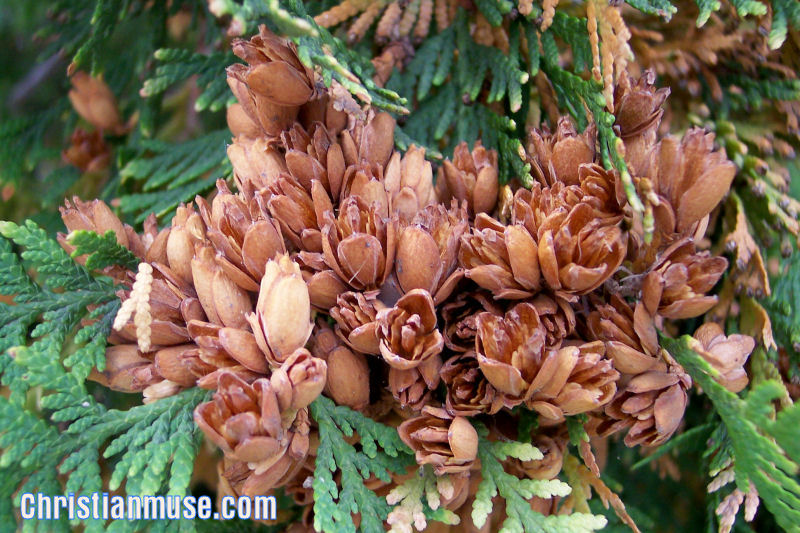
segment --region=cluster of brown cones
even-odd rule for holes
[[[619,175],[600,166],[593,127],[579,135],[566,117],[553,131],[532,131],[527,148],[535,183],[532,189],[500,187],[496,153],[477,144],[472,151],[463,143],[435,174],[422,149],[412,147],[404,155],[394,151],[394,122],[390,115],[368,111],[366,121],[345,115],[297,57],[293,46],[262,29],[259,36],[234,42],[234,52],[248,63],[230,67],[227,79],[239,102],[227,115],[235,139],[228,149],[238,193],[220,181],[214,198],[178,208],[170,226],[159,231],[152,218],[141,235],[121,223],[102,202],[68,204],[62,213],[68,229],[112,230],[143,261],[137,274],[119,269],[111,273],[133,287],[119,292],[124,305],[107,353],[107,368],[92,377],[117,391],[143,391],[146,402],[195,386],[216,390],[212,401],[197,407],[195,421],[222,454],[220,491],[253,496],[284,485],[302,506],[311,503],[308,483],[318,440],[308,406],[319,394],[395,427],[420,464],[452,479],[457,492],[445,504],[469,523],[468,505],[481,474],[476,458],[478,436],[469,419],[482,416],[492,435],[507,436],[520,405],[537,413],[539,422],[534,442],[548,452],[542,461],[509,461],[508,468],[524,476],[549,480],[559,474],[566,442],[565,417],[586,413],[593,435],[623,434],[628,446],[661,444],[679,428],[692,380],[659,344],[658,332],[671,321],[701,316],[716,303],[710,292],[727,267],[727,261],[699,248],[710,214],[729,189],[735,169],[705,131],[691,130],[681,139],[656,136],[667,92],[653,88],[651,75],[621,85],[614,97],[617,123],[633,180],[652,205],[655,230],[650,241],[622,191]],[[718,325],[706,324],[696,332],[706,358],[729,389],[740,390],[748,382],[743,367],[754,340],[741,334],[725,337]]]

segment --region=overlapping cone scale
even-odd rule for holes
[[[120,300],[137,304],[110,336],[106,369],[90,377],[115,391],[142,392],[148,401],[197,386],[215,390],[213,399],[197,407],[194,420],[224,455],[220,477],[230,494],[259,494],[285,484],[302,502],[308,499],[302,473],[313,471],[316,431],[307,406],[320,395],[396,427],[420,465],[430,465],[439,476],[453,476],[452,507],[460,512],[478,487],[476,418],[497,438],[522,408],[536,412],[541,425],[532,440],[547,453],[542,461],[508,462],[509,470],[534,479],[555,479],[561,468],[566,442],[565,418],[583,413],[592,420],[592,433],[601,436],[624,432],[626,445],[658,445],[679,429],[692,383],[678,363],[659,345],[658,333],[707,312],[716,301],[714,289],[728,262],[705,249],[704,233],[711,213],[729,190],[734,168],[707,132],[691,130],[680,140],[657,135],[667,92],[654,88],[652,74],[622,85],[615,95],[616,122],[633,182],[652,207],[655,232],[648,242],[641,217],[628,204],[620,173],[603,167],[594,125],[579,133],[566,116],[551,129],[531,130],[525,154],[534,178],[533,187],[499,186],[498,153],[478,144],[458,144],[451,159],[431,163],[422,147],[411,146],[404,154],[394,149],[395,122],[391,115],[366,108],[359,116],[346,115],[313,71],[300,62],[293,44],[261,28],[258,36],[233,42],[234,52],[247,63],[230,66],[227,79],[239,103],[227,113],[234,138],[227,151],[233,166],[233,184],[220,180],[213,195],[179,207],[169,225],[160,231],[153,216],[139,235],[102,202],[69,201],[61,213],[68,230],[109,231],[145,265],[137,274],[116,266],[105,270],[119,285]],[[755,341],[744,335],[725,336],[720,326],[707,323],[695,333],[697,350],[717,372],[720,383],[737,392],[747,383],[745,363]],[[387,492],[401,480],[379,481]],[[61,245],[72,251],[66,236],[59,236]]]

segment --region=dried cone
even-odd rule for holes
[[[518,190],[514,204],[514,223],[523,226],[538,244],[536,256],[542,278],[551,289],[568,293],[585,294],[597,288],[619,268],[627,252],[627,234],[621,229],[622,211],[617,198],[615,175],[596,166],[580,166],[579,173],[581,185],[542,187],[537,184],[530,190]],[[526,250],[531,250],[530,242],[526,239]]]
[[[90,202],[83,202],[77,197],[73,197],[72,202],[65,200],[65,206],[59,208],[62,219],[68,231],[85,230],[103,234],[110,230],[114,231],[118,244],[130,249],[129,233],[121,221],[103,201],[97,199]],[[70,254],[73,249],[66,241],[65,236],[59,236],[59,242]],[[131,228],[130,233],[135,233]]]
[[[106,350],[105,356],[106,362],[103,372],[92,369],[89,379],[115,391],[126,392],[140,392],[150,385],[160,382],[163,378],[154,367],[152,358],[147,357],[138,350],[136,344],[125,344],[116,346],[109,346]]]
[[[99,130],[109,132],[115,135],[121,135],[125,133],[126,129],[121,120],[115,97],[106,83],[100,78],[91,77],[88,73],[80,71],[71,76],[71,82],[73,87],[68,94],[69,99],[77,113],[85,120]]]
[[[321,228],[325,225],[324,214],[332,214],[333,206],[320,182],[316,181],[312,183],[312,193],[308,192],[295,178],[288,174],[280,174],[273,182],[267,191],[261,191],[256,195],[257,201],[262,201],[266,204],[271,215],[280,225],[282,233],[296,249],[307,252],[319,253],[323,252]]]
[[[448,413],[454,416],[472,416],[483,413],[493,414],[497,412],[503,407],[503,403],[495,389],[481,372],[477,359],[474,352],[469,352],[448,359],[442,368],[440,373],[447,390],[445,406]]]
[[[648,314],[653,317],[657,315],[672,319],[684,319],[698,316],[710,310],[717,302],[717,297],[707,294],[715,285],[727,268],[727,260],[723,257],[713,257],[706,251],[697,253],[694,242],[688,238],[674,243],[661,253],[661,257],[653,266],[642,282],[642,303]]]
[[[602,343],[598,342],[548,349],[545,345],[546,334],[535,307],[528,303],[520,303],[502,317],[488,313],[478,315],[478,333],[476,337],[476,353],[481,370],[491,384],[500,392],[507,407],[512,407],[523,402],[547,419],[560,420],[565,416],[591,411],[603,406],[613,398],[616,391],[616,381],[620,375],[613,369],[611,361],[605,358]]]
[[[393,153],[395,120],[386,112],[370,113],[366,121],[357,121],[353,127],[342,132],[340,141],[347,166],[355,165],[362,162],[372,165],[377,165],[381,168],[385,168]]]
[[[397,213],[401,221],[409,221],[420,211],[430,205],[437,203],[437,196],[434,188],[431,163],[425,160],[425,150],[412,144],[401,159],[399,152],[395,152],[390,159],[384,174],[384,184],[390,200],[390,208],[393,213]]]
[[[292,410],[299,410],[306,407],[317,398],[326,385],[327,373],[327,365],[324,360],[314,357],[305,349],[298,349],[279,367],[273,371],[270,377],[270,381],[275,389],[290,391],[290,394],[286,394],[282,398]]]
[[[468,472],[472,467],[477,457],[478,436],[476,431],[466,418],[460,416],[452,417],[443,409],[430,406],[425,406],[420,416],[405,421],[398,428],[398,433],[403,441],[415,452],[417,463],[421,465],[430,464],[437,475]]]
[[[259,282],[264,275],[266,262],[287,251],[279,226],[269,216],[261,212],[257,208],[251,209],[241,197],[230,192],[223,180],[217,182],[218,193],[213,200],[211,206],[203,199],[199,197],[195,200],[206,227],[205,236],[214,246],[217,264],[234,283],[246,291],[255,292],[259,291]]]
[[[607,418],[598,425],[597,432],[603,437],[623,429],[628,430],[623,442],[630,447],[638,445],[653,446],[661,444],[670,438],[680,425],[688,400],[686,391],[691,385],[691,380],[678,365],[673,365],[667,371],[655,370],[646,372],[633,377],[608,406],[604,412]]]
[[[463,271],[458,268],[458,254],[461,238],[468,230],[468,220],[464,209],[452,209],[448,211],[441,204],[428,207],[416,214],[411,223],[403,229],[398,240],[395,262],[396,276],[400,287],[405,293],[415,289],[424,289],[434,296],[434,300],[437,304],[449,296],[463,275]]]
[[[240,492],[249,496],[254,496],[288,481],[301,466],[308,451],[309,420],[307,409],[295,410],[291,408],[292,389],[286,390],[285,382],[276,385],[264,378],[256,380],[251,385],[232,374],[223,373],[219,378],[219,386],[212,401],[201,404],[195,409],[194,420],[208,438],[221,449],[227,458],[249,464],[252,471],[242,472],[244,480]]]
[[[325,225],[322,230],[322,244],[325,264],[342,280],[355,290],[372,290],[381,286],[393,268],[396,242],[396,221],[392,219],[387,220],[380,215],[373,206],[368,206],[359,196],[350,196],[341,205],[336,219],[330,211],[325,213]]]
[[[645,161],[656,142],[657,133],[664,111],[662,106],[670,92],[669,88],[657,89],[654,84],[656,76],[654,71],[648,70],[634,83],[627,79],[627,74],[623,74],[626,78],[626,83],[617,83],[614,93],[615,124],[618,128],[625,147],[625,161],[634,174],[641,175],[636,170],[644,167]]]
[[[246,318],[253,330],[258,346],[264,353],[270,366],[280,366],[297,350],[303,347],[312,333],[313,325],[310,319],[311,307],[309,294],[298,265],[292,261],[288,255],[281,255],[278,259],[267,261],[264,276],[261,281],[260,290],[255,312],[250,314]]]
[[[444,342],[438,329],[433,299],[427,291],[420,289],[414,289],[399,299],[394,307],[381,310],[377,316],[378,327],[377,332],[380,352],[386,362],[393,368],[400,370],[408,370],[419,366],[430,358],[438,355],[443,350]]]
[[[198,244],[195,248],[195,254],[191,261],[191,267],[194,286],[203,309],[210,322],[234,328],[246,328],[247,322],[246,315],[252,311],[252,306],[250,295],[234,281],[216,261],[216,255],[212,246],[208,244]]]
[[[111,155],[109,146],[104,140],[99,130],[89,133],[80,128],[76,128],[70,138],[70,144],[62,153],[62,159],[74,166],[84,173],[98,172],[103,170],[108,167]]]
[[[558,182],[568,185],[578,185],[580,181],[578,172],[581,165],[593,163],[595,155],[595,143],[596,131],[594,125],[589,126],[581,135],[577,133],[569,117],[560,117],[555,133],[551,134],[546,125],[541,132],[534,129],[530,130],[527,148],[528,160],[531,164],[532,175],[539,181],[542,186],[551,186]]]
[[[744,389],[748,382],[748,377],[743,367],[755,346],[755,342],[753,338],[747,335],[735,334],[726,337],[723,330],[717,323],[709,322],[700,327],[694,334],[694,338],[702,345],[696,350],[719,374],[717,380],[726,388],[732,392],[737,393]]]
[[[539,434],[533,437],[532,442],[534,446],[541,451],[544,457],[539,460],[522,461],[511,458],[506,461],[507,468],[519,477],[526,477],[532,479],[548,480],[553,479],[558,476],[562,469],[564,457],[564,453],[569,443],[568,436],[556,436],[552,437],[544,434]]]
[[[568,301],[558,294],[552,295],[542,292],[535,296],[530,303],[535,307],[540,320],[545,332],[545,340],[546,346],[551,347],[560,346],[562,342],[574,332],[576,324],[575,311]]]
[[[377,291],[365,292],[345,292],[337,297],[336,306],[330,309],[330,316],[336,321],[335,332],[348,346],[362,353],[377,355],[381,352],[377,334],[378,324],[377,320],[378,312],[387,307],[381,301],[377,299],[378,295]]]
[[[198,348],[197,353],[189,352],[182,354],[184,361],[198,378],[197,386],[215,390],[220,373],[231,373],[244,380],[250,382],[271,372],[264,354],[258,346],[254,334],[244,329],[226,327],[197,320],[188,323],[188,331]]]
[[[389,367],[388,381],[389,389],[395,399],[402,408],[409,408],[419,412],[431,397],[431,392],[437,388],[440,382],[440,370],[442,366],[441,356],[436,355],[427,359],[416,367],[403,370],[393,367]]]
[[[495,298],[512,299],[525,299],[536,293],[542,285],[538,256],[538,248],[534,238],[525,227],[518,225],[507,226],[481,213],[476,219],[472,231],[463,236],[459,253],[459,262],[467,277],[484,289],[493,293]]]
[[[242,107],[246,116],[255,125],[260,127],[264,136],[276,136],[289,127],[295,119],[301,106],[315,96],[315,84],[313,72],[302,64],[297,56],[294,44],[275,35],[263,25],[259,27],[259,33],[248,41],[237,39],[232,44],[234,53],[249,65],[235,64],[228,67],[228,84]],[[243,124],[243,114],[237,114],[236,131],[254,131],[252,126]]]
[[[454,198],[460,204],[466,201],[469,214],[473,217],[481,213],[491,214],[495,207],[499,189],[497,155],[496,151],[486,149],[477,141],[471,153],[466,142],[462,142],[455,148],[452,162],[445,159],[436,181],[436,189],[440,202],[448,206]]]
[[[239,190],[247,197],[252,197],[254,191],[271,186],[280,174],[288,171],[284,157],[269,140],[262,137],[250,137],[239,134],[227,148],[227,154],[233,168],[234,179]]]
[[[450,299],[439,308],[443,321],[442,331],[447,348],[456,352],[474,351],[477,324],[476,319],[481,312],[490,312],[501,316],[504,310],[493,301],[491,292],[478,290],[470,290],[466,287],[461,290],[456,290]]]
[[[735,165],[727,159],[725,152],[714,147],[714,135],[699,128],[692,128],[679,140],[669,136],[661,140],[637,173],[650,178],[653,190],[659,195],[660,203],[654,210],[656,230],[668,236],[673,234],[692,235],[700,228],[704,232],[702,221],[728,192],[736,171]]]
[[[593,302],[593,309],[587,318],[587,324],[592,336],[605,342],[606,356],[613,360],[615,369],[624,374],[636,375],[655,369],[666,371],[666,367],[657,356],[659,349],[657,334],[651,317],[637,304],[638,314],[617,294],[611,294],[607,303],[600,300]]]
[[[282,135],[282,143],[286,149],[285,158],[288,171],[296,181],[302,185],[309,194],[317,196],[322,192],[313,190],[317,180],[331,201],[338,202],[344,183],[346,166],[342,147],[337,140],[335,134],[319,123],[314,123],[307,131],[296,125]]]

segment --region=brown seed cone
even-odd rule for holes
[[[408,370],[419,366],[428,359],[441,353],[444,342],[437,325],[436,313],[432,297],[426,290],[414,289],[399,299],[394,307],[380,310],[376,319],[378,323],[377,335],[381,354],[390,367],[400,370]]]
[[[545,332],[534,306],[528,303],[522,303],[516,305],[502,317],[491,313],[482,313],[477,316],[476,349],[477,358],[481,370],[491,385],[502,395],[505,407],[513,407],[523,402],[534,389],[533,383],[539,373],[545,342]],[[556,371],[563,375],[565,369],[560,368],[555,357],[551,357],[547,372],[541,374],[547,381],[551,380]],[[544,384],[543,380],[535,385],[537,389]]]
[[[536,236],[538,267],[544,281],[553,290],[576,294],[585,294],[597,288],[619,268],[627,252],[627,234],[619,227],[623,216],[616,195],[615,176],[594,166],[582,166],[579,172],[582,179],[581,187],[574,186],[543,188],[535,184],[531,191],[519,191],[514,208],[514,221]]]
[[[77,113],[85,120],[99,130],[109,132],[115,135],[123,135],[127,129],[122,123],[115,97],[106,83],[100,78],[91,77],[88,73],[80,71],[73,74],[70,80],[73,87],[69,92],[68,97]]]
[[[76,128],[73,132],[70,138],[70,144],[66,149],[62,151],[62,159],[66,162],[73,165],[83,173],[89,173],[101,171],[108,167],[111,155],[109,146],[104,140],[100,130],[96,130],[90,133],[80,128]]]
[[[221,326],[192,319],[188,324],[188,331],[198,348],[197,352],[184,352],[181,357],[197,378],[197,385],[203,388],[216,389],[219,376],[223,373],[231,373],[248,382],[269,374],[270,370],[265,354],[259,349],[254,335],[248,330]]]
[[[311,195],[313,181],[319,181],[322,186],[332,200],[337,204],[343,187],[344,175],[346,167],[343,150],[334,133],[330,131],[320,123],[314,123],[307,131],[297,124],[282,134],[282,144],[286,150],[285,159],[288,171]]]
[[[537,244],[531,234],[522,225],[512,225],[506,226],[484,214],[479,214],[471,231],[462,236],[459,258],[459,263],[465,270],[465,275],[484,289],[493,292],[494,298],[513,299],[523,299],[529,297],[539,290],[541,283]]]
[[[440,371],[441,378],[447,389],[445,408],[452,416],[474,416],[482,413],[495,414],[503,407],[503,403],[497,392],[482,373],[474,352],[469,352],[449,358]]]
[[[344,183],[339,200],[343,201],[350,196],[359,196],[365,204],[370,205],[382,218],[387,218],[390,213],[390,195],[386,188],[386,183],[384,179],[384,170],[379,164],[360,161],[347,167],[344,174]]]
[[[326,385],[327,375],[327,364],[324,360],[313,357],[306,349],[298,349],[279,367],[275,369],[270,377],[270,381],[275,389],[290,391],[286,396],[290,409],[297,410],[305,408],[318,397]]]
[[[439,308],[443,320],[442,331],[446,347],[456,352],[463,352],[474,351],[475,339],[477,328],[476,318],[479,313],[486,312],[502,315],[504,310],[492,300],[492,295],[488,291],[474,290],[461,286],[448,301]]]
[[[458,282],[463,276],[463,271],[458,268],[458,253],[462,236],[469,230],[466,210],[452,208],[448,211],[442,204],[429,206],[417,213],[409,225],[402,230],[398,239],[395,263],[395,272],[400,288],[406,293],[414,289],[424,289],[434,296],[435,303],[440,303],[450,295]]]
[[[597,433],[603,437],[624,429],[628,430],[624,440],[625,444],[630,447],[638,445],[651,446],[659,445],[669,439],[677,429],[682,419],[688,400],[686,391],[691,387],[691,380],[679,365],[673,365],[667,371],[653,370],[640,374],[631,379],[620,391],[614,399],[605,409],[604,413],[606,417],[597,427]]]
[[[698,316],[706,312],[716,304],[718,297],[706,295],[715,285],[727,268],[727,258],[711,256],[709,252],[697,252],[694,242],[690,239],[683,239],[674,243],[661,253],[660,257],[643,280],[641,302],[648,314],[653,317],[657,315],[671,319],[684,319]]]
[[[364,292],[346,292],[339,295],[336,300],[336,306],[330,309],[330,315],[336,321],[335,332],[348,346],[361,353],[377,355],[381,352],[377,332],[379,326],[377,320],[378,313],[387,307],[378,298],[378,291]]]
[[[252,210],[239,195],[231,193],[224,181],[219,180],[217,184],[218,192],[210,206],[201,196],[196,199],[198,210],[205,224],[205,236],[212,244],[216,252],[215,260],[217,264],[233,282],[245,291],[259,292],[259,283],[264,274],[266,262],[286,252],[284,241],[278,224],[254,206]]]
[[[271,215],[280,225],[282,233],[296,249],[316,253],[322,252],[322,236],[320,230],[324,224],[323,213],[333,212],[333,206],[326,192],[319,181],[312,182],[312,192],[310,193],[294,178],[288,174],[280,174],[262,197],[260,190],[256,197],[257,202],[263,202],[268,208]]]
[[[195,409],[194,420],[206,436],[223,451],[228,458],[246,463],[250,472],[240,472],[238,479],[242,482],[238,492],[251,496],[258,494],[287,482],[302,465],[308,451],[310,429],[307,409],[296,410],[292,408],[292,387],[286,388],[285,381],[273,382],[264,378],[249,384],[232,374],[224,373],[219,376],[219,386],[212,401],[201,404]]]
[[[699,128],[692,128],[679,140],[670,136],[664,137],[637,171],[637,175],[650,177],[654,191],[662,202],[654,210],[656,232],[662,234],[666,238],[674,233],[691,236],[700,228],[704,234],[702,221],[728,192],[736,171],[734,164],[727,159],[725,151],[714,147],[714,134]]]
[[[373,290],[381,286],[393,268],[396,243],[397,222],[395,218],[387,219],[380,216],[373,206],[368,206],[359,196],[351,196],[344,200],[339,209],[338,217],[334,218],[333,213],[329,210],[323,215],[325,222],[322,232],[322,245],[325,263],[328,268],[355,290]]]
[[[436,191],[441,203],[448,205],[455,199],[459,204],[466,202],[469,215],[473,217],[481,213],[491,214],[495,208],[499,189],[497,155],[496,151],[485,149],[478,140],[471,153],[466,142],[460,143],[455,149],[452,162],[445,160],[439,172],[436,182]]]
[[[541,131],[533,129],[529,132],[527,151],[532,174],[543,186],[551,186],[558,182],[568,185],[579,185],[578,169],[583,164],[589,164],[594,162],[596,129],[594,125],[590,125],[581,135],[577,133],[569,117],[560,117],[555,133],[551,133],[545,125]]]
[[[375,164],[381,168],[385,168],[393,152],[395,120],[386,112],[373,113],[371,110],[365,121],[357,121],[353,127],[341,133],[340,141],[347,166],[355,165],[363,161],[370,165]]]
[[[486,312],[478,316],[478,333],[476,337],[477,358],[481,369],[489,382],[503,395],[506,406],[512,407],[523,402],[547,419],[560,420],[565,416],[591,411],[603,406],[613,398],[619,374],[613,368],[612,362],[604,357],[602,342],[566,344],[558,349],[548,349],[545,345],[546,333],[534,305],[521,302],[502,317]]]
[[[755,340],[748,335],[734,334],[725,337],[723,329],[716,323],[710,322],[703,325],[694,333],[694,337],[699,343],[697,351],[719,374],[717,380],[725,387],[732,392],[737,393],[744,389],[748,382],[748,377],[743,367],[755,346]]]
[[[294,261],[300,266],[302,275],[307,285],[312,306],[317,309],[327,312],[336,305],[338,296],[346,292],[348,288],[333,270],[328,269],[325,263],[324,254],[302,251],[293,256]]]
[[[656,89],[655,84],[656,75],[654,71],[648,70],[637,80],[627,80],[627,73],[623,73],[627,83],[617,83],[614,93],[615,124],[618,128],[625,147],[625,160],[633,174],[637,174],[637,169],[642,168],[649,153],[656,143],[657,131],[664,112],[663,105],[670,92],[669,88]]]
[[[552,295],[542,292],[535,296],[530,303],[535,307],[545,332],[545,342],[547,347],[553,347],[560,346],[564,340],[574,332],[576,324],[576,319],[574,310],[569,301],[557,294]]]
[[[392,213],[397,213],[401,221],[409,221],[420,211],[430,205],[437,203],[438,199],[434,188],[431,163],[425,160],[425,150],[412,144],[401,158],[400,154],[396,152],[391,156],[384,173],[384,185],[390,200],[390,209]]]
[[[427,403],[431,396],[431,392],[437,388],[440,382],[440,370],[442,366],[442,361],[440,355],[436,355],[427,359],[423,363],[416,367],[404,370],[390,367],[388,375],[388,384],[393,396],[402,408],[408,408],[418,412]]]
[[[592,337],[604,341],[607,357],[613,360],[615,369],[623,374],[636,375],[652,370],[666,371],[666,367],[658,357],[659,348],[657,335],[653,320],[644,310],[643,306],[637,303],[637,313],[617,294],[611,294],[607,303],[599,298],[592,302],[592,309],[587,318],[587,326]]]
[[[369,403],[370,390],[369,373],[369,367],[365,356],[344,346],[334,332],[322,319],[318,319],[314,334],[310,341],[310,350],[313,355],[327,363],[327,379],[324,392],[338,404],[347,406],[355,410],[363,410]]]
[[[253,124],[260,126],[263,135],[275,137],[292,124],[296,117],[300,107],[315,96],[315,82],[313,72],[302,64],[297,56],[294,44],[275,35],[262,25],[258,34],[247,41],[239,39],[235,40],[232,45],[234,53],[249,65],[235,64],[228,67],[228,84],[241,105],[244,112]],[[252,126],[244,127],[238,122],[237,131],[252,131]]]
[[[72,202],[65,200],[65,206],[59,208],[62,219],[68,231],[84,230],[93,231],[101,235],[110,230],[114,231],[118,243],[126,248],[131,249],[129,234],[136,234],[132,229],[128,229],[103,201],[97,199],[90,202],[83,202],[77,197],[73,197]],[[75,249],[66,242],[66,236],[59,235],[59,243],[69,254]]]
[[[426,405],[420,415],[405,421],[398,428],[398,433],[403,441],[415,452],[418,465],[430,464],[437,475],[466,472],[470,470],[477,458],[478,434],[465,417],[451,417],[444,409]]]
[[[252,311],[252,303],[249,293],[238,285],[233,279],[216,261],[214,248],[209,244],[198,244],[195,248],[195,254],[191,261],[193,284],[202,307],[210,322],[234,328],[246,328],[247,322],[246,315]]]
[[[280,366],[297,350],[304,346],[312,333],[311,308],[309,292],[298,265],[292,261],[288,255],[282,255],[275,259],[267,262],[264,275],[261,281],[259,294],[255,312],[245,316],[251,327],[258,346],[265,355],[268,362],[272,367]],[[287,308],[287,302],[291,302],[291,306]]]
[[[289,172],[284,158],[271,141],[261,137],[251,137],[241,134],[234,138],[233,143],[228,146],[227,153],[233,167],[234,179],[238,189],[247,199],[252,198],[254,191],[270,187],[281,173]]]
[[[166,251],[167,261],[172,272],[185,284],[189,286],[193,285],[192,262],[195,251],[195,247],[205,241],[205,224],[199,214],[195,212],[191,204],[179,206],[173,219],[166,245]]]

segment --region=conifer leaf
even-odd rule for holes
[[[139,155],[127,163],[120,171],[122,178],[141,181],[143,192],[125,195],[120,197],[120,210],[125,213],[136,213],[138,222],[143,221],[151,212],[160,217],[170,214],[179,203],[188,201],[212,188],[217,179],[227,177],[231,171],[230,163],[226,154],[226,143],[230,138],[230,132],[225,129],[211,132],[199,138],[176,144],[153,140],[144,140],[139,144]]]
[[[667,0],[627,0],[627,4],[637,9],[643,13],[657,15],[668,21],[671,19],[672,15],[677,12],[677,8]]]
[[[14,305],[0,304],[0,338],[2,342],[2,383],[10,387],[13,401],[20,403],[29,387],[45,386],[68,397],[80,397],[84,379],[93,367],[104,368],[105,356],[105,338],[108,334],[119,303],[114,294],[114,287],[109,278],[93,278],[88,270],[74,262],[66,252],[40,228],[29,220],[23,227],[10,222],[0,222],[0,233],[4,238],[0,240],[0,286],[3,292],[14,297]],[[11,243],[25,248],[18,256],[12,251]],[[35,281],[26,273],[31,268],[38,273]],[[69,348],[71,352],[62,362],[60,357]],[[92,323],[81,326],[82,319],[91,319]]]
[[[140,260],[127,248],[119,244],[113,230],[108,230],[105,234],[100,235],[93,231],[77,230],[70,233],[67,238],[67,242],[76,248],[70,256],[74,258],[87,254],[85,267],[90,270],[99,270],[112,265],[121,265],[131,270],[135,270]]]
[[[761,383],[747,393],[744,399],[727,390],[715,380],[715,370],[693,349],[697,342],[691,337],[685,336],[678,339],[662,337],[661,344],[681,363],[710,399],[724,426],[724,430],[727,435],[727,451],[721,456],[728,455],[734,464],[736,486],[746,494],[752,482],[766,506],[774,516],[779,525],[790,531],[800,521],[800,484],[797,480],[798,466],[800,459],[800,443],[796,437],[796,428],[800,420],[800,408],[797,403],[779,412],[774,416],[775,409],[773,402],[785,395],[785,389],[780,382],[769,380]],[[722,468],[727,461],[718,458],[712,468]]]
[[[372,476],[388,482],[390,478],[389,472],[401,473],[414,463],[412,452],[400,439],[395,428],[385,426],[343,406],[337,406],[328,398],[321,396],[311,404],[311,414],[319,427],[320,443],[317,453],[313,484],[315,529],[327,533],[356,532],[351,514],[361,512],[360,528],[364,531],[380,531],[391,507],[386,501],[364,485],[364,481]],[[345,439],[357,434],[360,440],[354,446]],[[339,490],[334,477],[338,470],[341,474]]]
[[[197,53],[188,50],[164,48],[156,51],[154,56],[160,63],[151,77],[144,82],[141,92],[142,96],[149,97],[162,93],[177,83],[196,75],[196,84],[202,91],[195,102],[195,110],[200,111],[207,109],[211,111],[218,111],[236,101],[228,87],[224,73],[226,67],[236,62],[236,58],[230,51],[207,54]]]
[[[796,253],[788,259],[785,272],[774,280],[771,298],[762,302],[768,311],[775,341],[787,354],[789,362],[788,375],[790,379],[800,375],[800,261],[797,260],[800,254]],[[771,356],[773,360],[777,358],[777,353],[772,352]]]
[[[558,479],[548,480],[520,479],[506,472],[503,468],[502,462],[508,457],[514,457],[524,461],[543,457],[541,452],[531,445],[526,443],[489,441],[485,437],[485,428],[482,429],[478,447],[478,454],[481,464],[481,480],[475,498],[472,511],[472,520],[478,528],[483,527],[492,510],[492,498],[499,494],[504,499],[507,517],[501,527],[500,531],[529,533],[538,532],[553,533],[566,531],[577,532],[590,532],[603,528],[607,522],[604,516],[574,512],[568,515],[556,515],[544,516],[531,508],[529,501],[533,496],[548,498],[556,496],[567,496],[571,491],[570,486]]]

